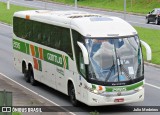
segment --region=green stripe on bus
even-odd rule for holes
[[[30,48],[28,43],[25,43],[26,49],[26,53],[30,55]]]
[[[65,67],[65,69],[69,69],[69,64],[68,57],[66,56],[64,56],[64,60],[62,56],[63,55],[54,52],[48,51],[50,50],[43,49],[43,53],[44,61],[46,61],[53,64],[63,68]],[[31,55],[30,53],[30,49],[29,44],[15,39],[13,39],[13,49],[16,50],[17,50],[24,53]],[[34,47],[35,51],[36,55],[35,53],[36,58],[40,58],[39,55],[40,57],[39,51],[37,46]]]
[[[26,47],[25,43],[15,39],[13,39],[13,49],[17,50],[21,52],[26,53]]]
[[[92,84],[92,89],[95,90],[96,89],[96,85]]]
[[[44,60],[48,62],[56,65],[63,68],[64,66],[64,61],[62,55],[57,53],[53,52],[43,49],[43,52]],[[66,64],[66,68],[64,69],[69,69],[68,66],[68,58],[69,57],[65,56]]]
[[[35,57],[38,58],[39,58],[39,51],[37,46],[34,46],[35,52]]]
[[[38,60],[39,70],[40,71],[42,71],[42,65],[41,60]]]
[[[112,92],[125,91],[133,90],[143,85],[143,81],[132,85],[126,86],[119,86],[107,87],[106,85],[106,92]]]
[[[69,69],[68,58],[69,57],[65,56],[66,62],[66,69]]]

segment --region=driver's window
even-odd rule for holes
[[[72,30],[73,41],[74,45],[75,53],[77,68],[78,72],[80,72],[83,77],[86,77],[85,71],[85,67],[83,57],[82,52],[80,48],[77,43],[78,42],[80,42],[84,44],[84,40],[82,35],[78,32],[74,30]]]
[[[86,71],[83,57],[82,53],[80,51],[79,56],[79,66],[81,74],[85,77],[86,75]]]

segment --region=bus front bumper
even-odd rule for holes
[[[112,105],[124,104],[128,103],[139,102],[144,100],[144,88],[139,91],[134,92],[136,93],[125,95],[121,95],[120,93],[115,96],[101,95],[90,92],[88,92],[88,101],[87,105],[92,106],[97,106]]]

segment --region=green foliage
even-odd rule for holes
[[[124,9],[123,4],[124,6],[124,0],[79,0],[78,3],[79,6],[85,6],[98,8],[107,9],[114,10],[123,11]],[[160,7],[159,4],[160,4],[160,0],[126,0],[127,2],[127,12],[132,12],[145,14],[147,13],[154,8]],[[61,3],[74,5],[74,0],[53,0],[51,1],[57,2],[61,2]]]
[[[12,20],[14,12],[24,10],[30,10],[31,8],[24,7],[13,5],[11,5],[10,10],[7,10],[7,6],[6,3],[4,3],[0,2],[0,21],[10,24],[12,24]]]
[[[22,115],[22,113],[17,112],[13,112],[12,115]]]
[[[90,112],[91,115],[100,115],[98,114],[100,113],[95,110],[94,112]]]
[[[149,44],[152,50],[152,58],[151,63],[158,64],[160,65],[160,37],[159,33],[160,35],[160,30],[148,29],[147,28],[135,27],[139,34],[140,39],[141,39]],[[144,47],[142,47],[143,49],[143,56],[146,61],[146,52]]]

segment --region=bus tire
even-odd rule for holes
[[[73,106],[78,106],[79,103],[77,99],[76,98],[75,93],[75,89],[72,82],[71,84],[70,82],[69,87],[69,94],[70,100]]]
[[[25,74],[27,70],[26,68],[26,64],[24,60],[22,63],[22,73]]]
[[[29,71],[27,69],[24,73],[24,77],[26,82],[30,83],[30,78]]]
[[[37,84],[37,82],[34,78],[34,73],[32,68],[30,71],[30,81],[31,85],[36,86]]]

